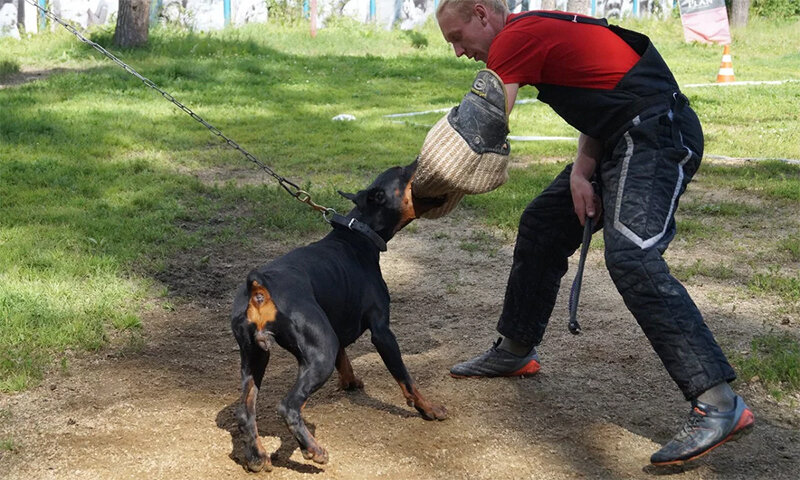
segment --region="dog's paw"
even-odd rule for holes
[[[268,472],[272,470],[272,465],[268,455],[263,456],[257,455],[247,459],[246,464],[247,469],[252,472],[259,472],[263,470]]]
[[[328,463],[328,454],[326,450],[322,447],[316,444],[309,447],[309,449],[301,449],[302,454],[305,459],[314,461],[315,463],[324,464]]]
[[[425,420],[437,420],[441,421],[446,419],[448,415],[447,410],[443,405],[438,405],[432,404],[429,408],[425,410],[419,410]]]
[[[340,379],[339,383],[339,387],[341,390],[350,391],[359,390],[364,388],[364,383],[360,379],[353,377],[352,379],[346,380]]]

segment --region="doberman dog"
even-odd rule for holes
[[[444,199],[418,199],[411,194],[411,183],[416,167],[416,162],[404,167],[393,167],[379,175],[369,187],[355,194],[339,193],[356,204],[347,216],[335,215],[332,232],[319,241],[294,250],[279,258],[250,272],[235,298],[232,315],[232,329],[240,347],[242,387],[241,405],[237,409],[237,419],[245,444],[246,467],[252,471],[271,470],[270,460],[261,443],[256,422],[256,399],[269,358],[272,340],[296,357],[299,370],[295,384],[278,406],[278,412],[299,444],[304,457],[318,463],[327,463],[328,455],[308,430],[300,413],[310,395],[322,386],[331,375],[335,366],[339,373],[339,387],[349,390],[363,388],[363,383],[355,376],[345,349],[367,330],[371,331],[372,341],[390,373],[399,384],[409,406],[413,406],[427,420],[444,420],[447,415],[446,408],[424,399],[404,365],[396,339],[389,327],[390,296],[379,267],[379,253],[386,248],[385,242],[414,219],[443,203]]]

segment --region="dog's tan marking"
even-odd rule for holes
[[[267,323],[275,321],[277,312],[277,309],[267,289],[260,285],[257,281],[253,281],[251,288],[250,299],[247,311],[247,318],[249,322],[255,324],[258,330],[262,330]]]
[[[403,194],[400,215],[400,219],[397,227],[395,231],[396,232],[400,230],[406,225],[418,217],[415,211],[413,201],[412,190],[411,186],[413,182],[410,180],[406,186]]]

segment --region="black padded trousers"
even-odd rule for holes
[[[696,114],[679,99],[672,112],[665,109],[636,117],[614,145],[610,146],[598,169],[604,209],[602,222],[599,226],[604,232],[606,266],[627,307],[631,311],[667,370],[687,399],[695,398],[710,387],[735,378],[734,372],[684,287],[671,275],[662,255],[676,233],[674,214],[680,197],[699,166],[703,148],[702,131]],[[570,165],[538,196],[525,208],[520,221],[514,256],[498,330],[503,336],[537,346],[541,341],[554,306],[561,280],[568,268],[568,258],[581,246],[582,228],[574,212],[569,183]]]

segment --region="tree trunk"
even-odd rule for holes
[[[567,7],[567,11],[580,14],[589,15],[591,14],[591,0],[568,0]]]
[[[732,0],[731,7],[731,26],[736,27],[744,27],[747,25],[749,16],[750,0]]]
[[[150,0],[119,0],[119,5],[118,14],[114,38],[114,44],[119,47],[128,48],[146,45],[148,38]]]

